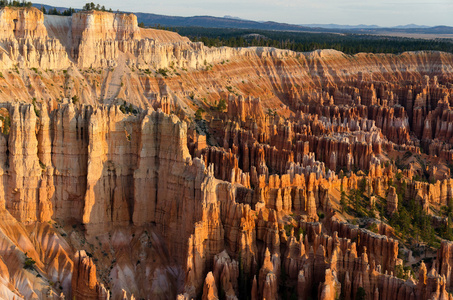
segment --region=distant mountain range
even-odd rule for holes
[[[453,27],[447,26],[438,26],[432,27],[421,25],[411,24],[392,27],[382,27],[375,25],[349,25],[327,24],[306,24],[300,25],[266,21],[261,22],[249,20],[245,20],[237,17],[229,16],[222,17],[204,16],[183,17],[177,16],[171,16],[148,13],[135,13],[139,23],[143,22],[145,26],[154,26],[158,25],[166,27],[186,27],[191,26],[211,28],[223,28],[254,29],[284,31],[320,32],[343,33],[368,34],[392,33],[419,34],[433,34],[438,35],[453,34]],[[48,10],[54,7],[43,4],[32,4],[39,9],[43,6]],[[59,11],[64,11],[68,7],[55,7]]]
[[[381,29],[385,28],[398,29],[409,29],[430,28],[429,26],[412,24],[395,26],[391,27],[383,27],[376,25],[366,25],[362,24],[356,25],[350,25],[328,24],[301,24],[301,26],[315,28],[337,29]]]

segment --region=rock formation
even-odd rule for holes
[[[395,213],[397,211],[398,207],[398,194],[397,196],[395,187],[390,187],[388,192],[387,199],[387,213],[391,215]]]
[[[0,55],[0,211],[0,297],[7,299],[271,299],[356,299],[364,294],[366,299],[452,299],[452,243],[441,238],[450,237],[453,184],[451,177],[453,130],[453,54],[436,52],[407,52],[399,55],[359,54],[352,56],[328,49],[304,53],[268,48],[209,48],[171,32],[138,28],[136,15],[83,10],[68,17],[42,15],[36,8],[6,8],[0,10],[0,38],[5,49]],[[401,228],[398,221],[410,219],[409,210],[420,218],[414,222],[426,228]],[[431,247],[439,243],[440,247],[435,254]]]

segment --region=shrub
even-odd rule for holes
[[[0,119],[3,123],[3,132],[2,132],[4,135],[8,135],[10,130],[11,122],[10,117],[8,114],[6,117],[0,116]]]
[[[26,258],[25,259],[23,268],[29,270],[34,270],[34,267],[36,263],[37,262],[32,259],[33,258],[28,257],[27,253],[25,253]]]
[[[75,94],[72,98],[72,102],[73,104],[77,104],[79,101],[79,97],[76,95]]]
[[[199,107],[195,113],[195,119],[197,120],[201,120],[202,118],[202,113],[204,113],[204,109],[200,108]]]
[[[157,71],[157,73],[163,76],[163,77],[167,77],[168,75],[167,73],[170,71],[166,68],[159,68]]]
[[[226,102],[224,99],[221,99],[217,105],[216,108],[216,110],[220,111],[224,111],[227,107]]]
[[[294,227],[290,224],[288,224],[284,226],[285,232],[287,237],[288,235],[288,238],[291,234],[291,229]]]
[[[378,233],[378,227],[376,223],[372,223],[369,227],[369,230],[375,233]]]
[[[365,300],[366,298],[366,292],[364,288],[363,287],[359,287],[357,290],[356,295],[356,300]]]

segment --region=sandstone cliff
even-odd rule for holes
[[[0,297],[22,299],[175,299],[275,299],[282,298],[355,299],[363,292],[366,299],[451,299],[451,244],[443,240],[436,254],[431,247],[449,233],[453,187],[449,166],[452,160],[453,54],[434,52],[411,52],[398,55],[360,54],[349,56],[331,49],[304,53],[268,48],[209,48],[170,32],[138,28],[136,16],[129,14],[81,11],[70,17],[45,16],[36,9],[6,8],[0,11],[1,68],[0,85],[0,211]],[[402,234],[396,225],[413,207],[433,229],[434,242],[424,243],[411,229]]]

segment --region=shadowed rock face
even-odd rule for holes
[[[387,223],[408,203],[419,206],[437,230],[449,225],[443,213],[453,195],[453,183],[448,166],[452,160],[453,54],[434,52],[411,52],[398,55],[360,54],[353,56],[330,50],[303,53],[267,48],[208,48],[171,32],[138,28],[135,15],[83,11],[70,17],[43,16],[38,10],[7,8],[0,11],[0,40],[4,50],[0,55],[0,130],[0,299],[193,299],[276,299],[280,298],[355,299],[364,293],[366,299],[452,299],[452,242],[442,241],[436,253],[429,249],[424,256],[436,258],[420,263],[414,273],[403,272],[402,257],[409,241]],[[360,205],[367,214],[372,211],[376,220],[361,217],[343,208],[346,194],[351,205]],[[424,257],[414,254],[411,263]],[[360,226],[350,223],[357,217]]]

